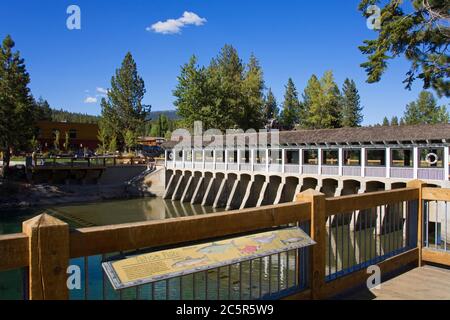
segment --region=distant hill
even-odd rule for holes
[[[95,124],[99,122],[100,118],[101,117],[87,114],[72,112],[71,112],[61,109],[59,110],[55,109],[51,109],[51,115],[52,121],[59,122],[83,123],[88,123]]]
[[[52,109],[51,112],[52,121],[59,122],[87,123],[94,123],[94,124],[98,123],[101,117],[99,116],[91,115],[82,113],[72,112],[67,111],[62,109],[58,110],[56,109]],[[175,110],[171,110],[167,111],[158,111],[150,112],[149,118],[152,120],[156,120],[161,114],[165,114],[170,120],[178,120],[179,118]]]
[[[149,116],[151,120],[156,120],[161,114],[165,114],[169,119],[170,120],[178,120],[181,118],[177,115],[176,110],[169,110],[167,111],[154,111],[150,112],[150,116]]]

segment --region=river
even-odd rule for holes
[[[207,294],[209,299],[216,299],[218,291],[220,299],[247,299],[251,297],[257,298],[268,293],[289,288],[295,285],[295,251],[290,253],[254,260],[251,266],[248,262],[194,275],[190,275],[174,279],[168,282],[163,281],[154,285],[141,286],[137,289],[129,289],[118,292],[114,291],[102,272],[101,263],[105,256],[95,256],[87,258],[71,259],[70,263],[79,266],[82,272],[82,284],[81,289],[70,290],[70,299],[180,299],[205,299]],[[44,212],[64,221],[74,228],[109,225],[157,220],[206,214],[224,210],[199,205],[183,204],[157,198],[143,198],[138,199],[115,201],[110,201],[86,204],[27,209],[14,212],[6,212],[0,213],[0,234],[7,234],[21,232],[21,226],[22,222]],[[0,272],[0,299],[22,299],[24,290],[22,279],[27,276],[24,269]],[[280,274],[280,278],[273,276]],[[250,269],[252,276],[250,281]]]

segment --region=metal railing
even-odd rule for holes
[[[417,171],[417,179],[430,180],[447,180],[445,176],[445,170],[442,168],[420,168],[416,169],[412,168],[373,166],[366,166],[363,171],[361,166],[343,166],[342,167],[342,176],[353,176],[360,177],[362,176],[378,178],[388,178],[413,179]],[[251,163],[241,163],[239,167],[236,162],[228,162],[227,167],[222,163],[206,165],[207,169],[237,171],[267,172],[280,173],[284,170],[285,173],[299,173],[301,168],[301,174],[340,176],[339,166],[333,165],[321,165],[319,174],[319,165],[309,164],[298,165],[290,164],[273,164],[253,163],[253,170]],[[192,165],[192,162],[185,162],[184,165],[180,162],[168,161],[167,166],[168,169],[182,168],[204,169],[202,162],[197,162]]]
[[[365,210],[357,210],[347,213],[340,213],[329,217],[327,231],[327,261],[326,280],[329,281],[376,264],[389,258],[417,247],[417,214],[410,218],[410,213],[417,208],[417,200],[413,201],[401,201],[396,203],[379,205]]]
[[[450,252],[450,212],[448,206],[448,201],[426,200],[424,202],[424,222],[423,226],[424,228],[423,232],[424,236],[424,247],[439,251]]]
[[[82,272],[81,288],[77,290],[71,290],[69,296],[71,300],[215,300],[237,300],[278,299],[304,290],[308,287],[309,253],[308,247],[297,250],[293,250],[205,271],[126,289],[115,291],[103,271],[101,263],[109,260],[110,257],[119,258],[125,258],[125,253],[107,254],[71,259],[70,264],[78,266]],[[132,252],[135,254],[141,251]]]

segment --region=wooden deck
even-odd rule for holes
[[[356,292],[340,298],[344,300],[450,300],[450,270],[431,266],[426,266],[413,269],[381,284],[381,289],[363,290]]]

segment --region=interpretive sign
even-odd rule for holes
[[[313,245],[315,242],[300,228],[295,227],[285,229],[256,234],[209,243],[177,248],[140,255],[117,261],[104,262],[102,266],[115,290],[119,290],[199,272],[250,260]]]

